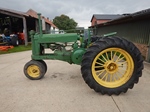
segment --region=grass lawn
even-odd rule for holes
[[[10,49],[7,51],[0,51],[0,54],[5,54],[9,53],[18,52],[24,51],[31,50],[31,44],[27,45],[29,46],[21,45],[20,45],[11,49]]]

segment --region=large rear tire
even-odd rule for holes
[[[114,94],[118,95],[122,92],[126,92],[129,88],[132,89],[134,85],[134,83],[138,83],[139,77],[141,77],[142,73],[143,65],[143,60],[140,52],[135,45],[128,41],[124,39],[116,37],[105,37],[100,40],[96,41],[93,45],[89,47],[87,51],[83,56],[83,58],[81,66],[81,70],[83,78],[90,88],[96,90],[94,91],[99,92],[102,94],[106,94],[110,95]]]

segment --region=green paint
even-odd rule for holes
[[[35,60],[42,60],[47,59],[56,60],[60,60],[65,61],[71,64],[73,63],[76,64],[80,64],[82,60],[82,57],[83,55],[86,51],[84,40],[85,38],[75,33],[57,34],[43,34],[42,31],[42,27],[40,14],[38,14],[39,20],[39,29],[40,33],[36,33],[33,31],[30,32],[30,35],[32,43],[32,54],[31,58]],[[88,44],[90,44],[91,43],[90,30],[88,30]],[[54,52],[50,53],[45,53],[45,49],[47,49],[48,48],[50,49]],[[68,46],[68,43],[71,44],[71,49],[67,50]]]
[[[42,34],[42,28],[41,17],[41,13],[38,13],[38,17],[39,19],[38,20],[39,24],[40,36],[41,38]]]
[[[39,34],[35,35],[35,39],[39,38],[38,39],[38,42],[41,43],[48,43],[52,42],[50,43],[55,42],[73,42],[77,41],[78,37],[79,36],[75,33],[70,33],[66,34],[42,34],[42,36],[38,35]]]
[[[83,54],[87,51],[83,48],[78,48],[76,49],[72,52],[71,59],[74,64],[79,64],[80,66],[82,59]]]

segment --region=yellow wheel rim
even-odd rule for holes
[[[27,72],[30,77],[36,78],[40,76],[40,70],[38,66],[36,65],[31,65],[27,68]]]
[[[126,83],[131,77],[133,72],[134,67],[134,63],[132,58],[129,53],[122,49],[118,48],[107,48],[98,54],[94,59],[92,65],[92,74],[97,83],[105,87],[112,88],[119,87]]]

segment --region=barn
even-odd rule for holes
[[[106,22],[94,25],[93,24],[90,28],[94,29],[93,30],[94,35],[102,35],[114,32],[116,32],[116,36],[122,37],[128,39],[128,40],[133,42],[140,50],[142,54],[146,61],[150,62],[150,9],[145,9],[147,10],[144,10],[129,14],[125,14],[122,16],[118,18],[110,20]]]
[[[19,34],[17,33],[22,34],[22,35],[24,39],[24,44],[27,45],[29,40],[31,40],[29,36],[29,31],[32,30],[36,31],[37,32],[39,31],[38,20],[37,12],[32,9],[30,9],[26,12],[23,12],[10,9],[2,8],[0,8],[0,34],[3,34],[5,28],[9,29],[10,33],[11,34],[15,34],[13,33],[17,34]],[[43,26],[42,28],[43,32],[50,33],[54,30],[55,30],[59,29],[53,24],[50,19],[43,16],[41,17],[42,21],[42,26]]]

